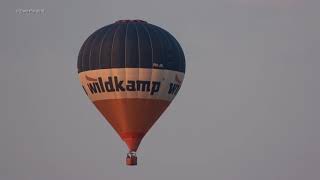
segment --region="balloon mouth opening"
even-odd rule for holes
[[[148,23],[146,21],[137,19],[132,19],[134,20],[119,20],[114,23],[124,23],[137,22],[135,23],[139,22],[144,23]]]
[[[130,152],[134,152],[137,151],[138,148],[145,133],[120,133],[120,135],[122,139],[127,145]]]

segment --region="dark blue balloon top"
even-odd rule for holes
[[[82,46],[78,58],[78,72],[100,69],[119,68],[144,68],[167,69],[181,72],[185,72],[185,59],[183,51],[176,39],[168,32],[161,28],[141,20],[121,20],[109,25],[108,25],[99,29],[89,36]]]

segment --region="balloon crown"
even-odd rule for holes
[[[134,22],[138,22],[147,23],[147,22],[142,20],[136,19],[132,20],[119,20],[114,23],[125,23]]]

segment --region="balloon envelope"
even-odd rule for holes
[[[184,77],[185,67],[185,58],[181,47],[177,41],[170,33],[159,27],[140,20],[122,20],[106,26],[98,30],[88,37],[82,46],[78,58],[78,70],[81,84],[88,97],[120,136],[127,145],[130,152],[135,152],[144,136],[168,106],[180,89]],[[136,165],[136,160],[132,162],[130,153],[129,161],[131,165]]]

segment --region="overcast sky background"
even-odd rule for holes
[[[320,19],[320,0],[157,0],[93,0],[89,1],[81,0],[1,0],[0,5],[0,154],[0,180],[7,180],[143,180],[184,180],[204,179],[227,180],[320,180],[320,81]],[[138,153],[139,161],[138,167],[126,167],[123,161],[128,150],[116,133],[97,111],[85,95],[78,80],[76,63],[79,50],[84,40],[97,29],[120,19],[137,19],[145,20],[169,31],[177,38],[184,50],[187,63],[185,81],[178,96],[143,140]],[[19,9],[44,9],[45,13],[21,15],[15,12]]]

